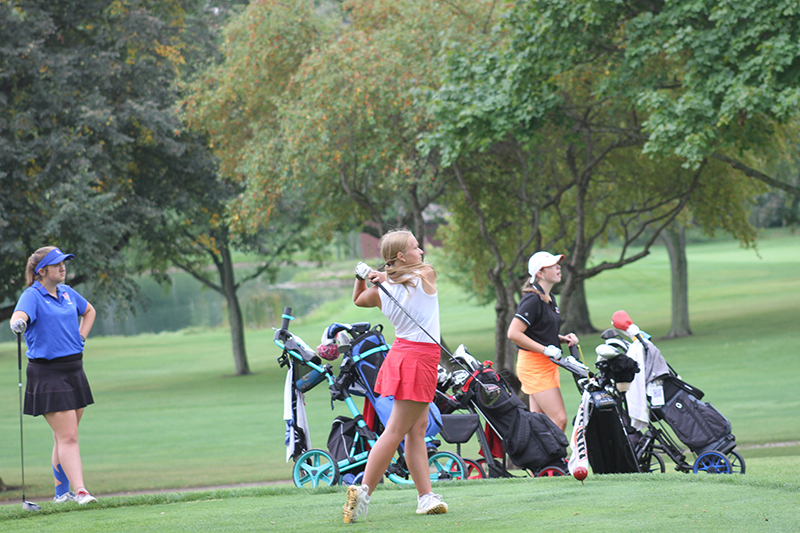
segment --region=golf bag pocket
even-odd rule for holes
[[[356,438],[356,434],[363,433],[357,426],[357,421],[348,417],[339,416],[333,421],[327,445],[330,454],[334,461],[338,463],[344,460],[350,459],[350,463],[354,462],[353,457],[365,451],[366,451],[366,438]],[[365,465],[360,466],[362,467],[349,469],[348,472],[353,473],[357,473],[363,470]]]
[[[511,434],[503,441],[512,462],[518,466],[534,470],[552,463],[557,460],[565,458],[568,442],[564,433],[543,413],[533,413],[529,411],[520,411],[517,423],[513,426]]]
[[[695,453],[701,453],[705,447],[722,439],[731,433],[731,424],[719,411],[710,404],[700,400],[683,390],[679,390],[667,403],[664,409],[664,419],[674,431],[678,438]]]
[[[477,414],[444,414],[441,416],[442,424],[440,433],[446,442],[453,444],[459,444],[468,442],[475,432],[480,426],[480,420]]]
[[[461,403],[449,395],[437,389],[435,392],[434,404],[438,407],[441,414],[446,415],[450,414],[462,407]]]

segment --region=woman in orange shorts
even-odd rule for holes
[[[448,508],[441,496],[432,492],[425,435],[428,423],[428,408],[435,395],[440,348],[432,339],[440,339],[439,311],[435,269],[423,261],[423,252],[412,233],[403,229],[385,234],[381,240],[381,255],[386,264],[385,272],[378,272],[367,267],[361,272],[361,264],[356,269],[356,279],[353,296],[354,303],[360,307],[378,307],[394,326],[396,339],[378,373],[375,389],[381,396],[394,397],[393,407],[385,429],[369,453],[362,484],[348,487],[347,500],[343,507],[344,523],[351,523],[366,515],[370,496],[382,478],[401,442],[405,439],[404,452],[407,467],[418,491],[416,514],[445,514]],[[379,282],[406,311],[413,316],[425,331],[412,321],[395,302],[375,286],[367,288],[366,281]]]
[[[560,343],[567,343],[571,347],[579,342],[575,333],[560,336],[561,317],[555,298],[551,293],[552,287],[561,280],[561,268],[558,263],[565,256],[561,255],[555,256],[543,250],[532,255],[528,263],[530,278],[523,288],[523,296],[518,306],[517,311],[509,327],[507,336],[519,347],[516,370],[522,385],[522,391],[529,395],[531,412],[545,413],[556,425],[565,431],[567,420],[566,410],[560,388],[559,368],[549,357],[560,358],[561,352]]]

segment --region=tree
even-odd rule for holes
[[[158,223],[151,226],[149,232],[142,234],[136,261],[141,270],[147,269],[163,282],[168,282],[167,269],[174,265],[192,276],[206,288],[216,291],[225,298],[231,335],[232,351],[236,375],[251,374],[247,357],[244,330],[245,323],[238,296],[239,289],[249,281],[265,275],[274,280],[279,264],[290,259],[293,253],[303,248],[302,236],[306,220],[300,203],[284,196],[275,202],[276,215],[256,232],[234,232],[226,212],[227,206],[236,199],[232,194],[232,188],[219,179],[214,179],[198,193],[186,194],[185,198],[164,211]],[[234,249],[241,252],[252,252],[264,258],[252,271],[244,273],[235,267],[232,254]],[[171,235],[167,241],[164,234]]]
[[[651,162],[633,149],[641,142],[625,130],[608,124],[636,124],[639,118],[623,98],[599,98],[593,93],[604,77],[598,65],[588,64],[569,72],[558,71],[548,42],[542,41],[535,53],[520,35],[525,28],[505,27],[510,38],[496,49],[479,48],[451,53],[447,77],[440,90],[428,93],[431,113],[440,125],[425,140],[440,150],[455,168],[477,168],[473,161],[489,161],[491,157],[475,157],[481,153],[506,159],[505,177],[516,194],[509,194],[482,175],[472,182],[470,196],[477,198],[477,188],[490,183],[472,205],[473,217],[480,221],[503,220],[499,225],[488,224],[462,241],[474,243],[477,238],[487,245],[479,253],[449,243],[448,250],[461,256],[478,257],[492,251],[492,261],[473,260],[463,266],[492,264],[487,274],[494,288],[496,305],[496,357],[510,360],[511,348],[504,334],[517,306],[513,298],[521,288],[528,256],[538,249],[556,247],[568,253],[567,273],[560,306],[566,319],[564,326],[581,332],[593,330],[588,315],[582,281],[608,268],[616,268],[644,256],[655,238],[648,237],[641,252],[632,254],[629,247],[651,228],[668,223],[686,205],[688,194],[696,180],[677,163],[666,161]],[[618,261],[587,267],[592,247],[605,241],[614,230],[623,234],[623,251]],[[674,170],[669,179],[659,179],[665,165]],[[515,146],[512,157],[500,155],[510,151],[501,147]],[[494,202],[487,198],[493,195],[506,199]],[[460,223],[455,226],[461,232],[466,226]],[[503,246],[498,243],[513,243],[517,246]],[[476,276],[463,277],[472,282]]]
[[[174,108],[181,87],[175,83],[181,76],[191,76],[198,66],[217,59],[215,32],[225,11],[200,2],[163,0],[155,2],[49,2],[1,3],[4,24],[0,25],[4,47],[0,96],[7,105],[0,110],[3,143],[0,147],[4,196],[0,198],[3,238],[3,274],[2,301],[12,300],[22,288],[22,265],[29,252],[47,243],[57,244],[79,256],[71,285],[90,280],[98,306],[107,299],[134,301],[138,288],[130,275],[172,263],[188,268],[198,267],[198,249],[213,255],[228,304],[237,373],[247,373],[242,326],[230,256],[231,238],[222,217],[228,202],[236,199],[236,187],[218,180],[216,162],[206,148],[206,137],[186,130]],[[250,241],[241,241],[242,247],[249,250]]]
[[[550,241],[544,244],[540,228],[545,225],[541,219],[548,216],[558,219],[561,214],[558,210],[558,198],[564,191],[551,184],[551,175],[533,171],[541,155],[524,150],[520,145],[510,140],[506,143],[496,145],[487,154],[472,153],[459,159],[453,166],[459,188],[448,195],[447,204],[451,214],[447,225],[439,229],[446,253],[446,275],[480,298],[481,303],[495,300],[495,349],[494,360],[500,369],[511,367],[506,331],[515,310],[514,296],[521,286],[521,280],[518,274],[527,263],[526,251],[532,247],[548,247],[563,234],[549,235]]]
[[[138,292],[123,254],[133,235],[154,213],[151,197],[163,194],[164,177],[193,172],[193,139],[181,136],[172,107],[175,98],[170,86],[182,61],[184,3],[166,0],[159,2],[62,1],[54,2],[0,2],[0,104],[0,177],[3,193],[0,197],[0,252],[0,302],[12,302],[23,288],[23,266],[29,254],[38,247],[53,243],[77,255],[70,284],[91,283],[96,306],[110,300],[131,302]],[[0,309],[0,316],[9,317],[13,304]]]
[[[199,107],[226,171],[245,179],[248,193],[243,196],[238,216],[252,225],[271,216],[271,202],[275,190],[301,189],[312,216],[310,228],[318,236],[329,235],[332,230],[366,226],[379,234],[394,226],[411,226],[420,239],[424,241],[423,211],[442,194],[445,185],[436,154],[421,156],[416,149],[416,134],[428,127],[425,118],[411,98],[412,91],[436,76],[432,62],[441,41],[442,27],[463,39],[460,30],[475,27],[489,9],[490,2],[479,2],[464,9],[412,0],[393,1],[345,2],[343,12],[332,11],[321,17],[310,1],[289,3],[270,1],[254,3],[230,26],[226,39],[226,62],[208,76],[214,86],[215,108]],[[248,38],[255,31],[261,39]]]
[[[689,5],[672,2],[645,4],[621,17],[626,29],[627,43],[621,63],[627,75],[655,62],[664,65],[663,69],[639,80],[637,87],[639,103],[648,111],[646,152],[674,153],[693,166],[710,157],[726,163],[751,178],[800,197],[800,188],[765,174],[751,165],[759,163],[757,153],[774,145],[778,131],[797,118],[800,98],[800,12],[792,0],[757,0],[745,3],[719,0],[698,0]],[[592,2],[598,6],[609,2]]]
[[[284,90],[297,65],[311,50],[312,43],[325,33],[324,20],[313,11],[311,2],[285,2],[268,0],[254,3],[232,16],[222,31],[221,58],[186,76],[178,86],[182,93],[180,104],[183,118],[191,131],[205,136],[220,165],[199,187],[190,189],[180,200],[166,205],[172,211],[161,220],[157,233],[173,234],[173,245],[152,249],[147,264],[163,273],[169,265],[177,266],[226,298],[237,375],[249,374],[244,337],[244,322],[236,291],[245,283],[263,274],[274,278],[279,263],[290,258],[292,253],[312,244],[306,233],[311,221],[300,192],[275,180],[250,189],[243,187],[250,170],[246,154],[254,153],[257,161],[281,153],[274,135],[277,109],[274,101]],[[258,267],[237,279],[230,254],[233,249],[255,253],[265,258]],[[242,209],[256,198],[261,201],[259,213],[251,215]],[[216,272],[217,282],[212,280],[206,267],[210,263]]]
[[[573,183],[562,196],[561,210],[574,209],[574,221],[567,221],[567,232],[561,246],[570,251],[561,303],[565,327],[579,331],[592,330],[582,286],[584,280],[606,269],[619,267],[645,256],[661,229],[689,205],[716,213],[723,204],[734,209],[728,220],[744,221],[745,206],[715,199],[700,199],[693,196],[706,178],[710,165],[703,159],[683,170],[684,160],[668,152],[650,161],[641,152],[647,141],[648,116],[639,99],[643,80],[664,78],[665,67],[658,57],[631,70],[625,54],[630,44],[626,21],[647,10],[648,4],[623,4],[616,2],[568,2],[561,0],[532,0],[515,3],[506,14],[501,29],[507,38],[497,49],[476,48],[452,52],[444,87],[430,95],[432,112],[441,124],[428,138],[428,142],[439,149],[448,163],[474,151],[485,151],[511,137],[526,146],[541,142],[545,132],[559,131],[563,159],[561,183]],[[623,237],[622,253],[617,261],[587,266],[592,247],[615,235]],[[629,247],[640,239],[641,250],[632,254]]]

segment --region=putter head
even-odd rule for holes
[[[24,511],[29,511],[33,512],[38,511],[40,510],[40,506],[32,502],[23,500],[22,505]]]

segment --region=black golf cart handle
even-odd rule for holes
[[[282,318],[282,324],[281,329],[288,330],[289,326],[291,320],[294,320],[294,317],[292,315],[292,307],[284,307]]]

